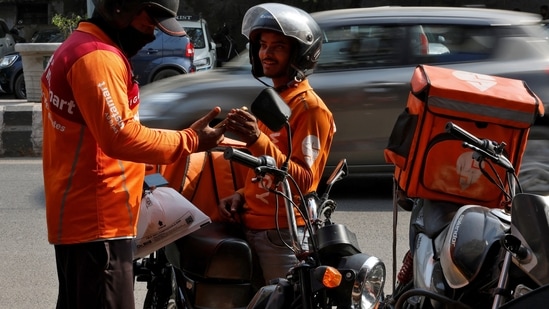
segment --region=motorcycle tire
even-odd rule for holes
[[[27,96],[25,82],[23,73],[20,73],[15,79],[13,88],[13,93],[15,98],[18,99],[26,99]]]
[[[177,309],[176,303],[172,296],[171,286],[170,283],[165,280],[153,282],[148,287],[144,302],[143,309]]]

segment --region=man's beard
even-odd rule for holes
[[[149,35],[145,34],[130,26],[119,31],[118,36],[120,47],[127,57],[130,58],[134,56],[147,44],[154,41],[155,37],[153,34]]]

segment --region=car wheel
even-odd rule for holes
[[[22,73],[15,78],[14,85],[14,89],[13,94],[14,92],[14,97],[18,99],[26,99],[26,87],[25,85],[24,74]]]
[[[174,69],[163,69],[155,74],[152,80],[153,82],[161,79],[182,74],[182,73]]]

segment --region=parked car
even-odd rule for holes
[[[26,99],[26,91],[21,57],[18,52],[13,52],[7,54],[0,58],[0,87],[3,93],[13,94],[16,99]]]
[[[188,36],[180,37],[171,37],[158,30],[155,30],[155,40],[145,46],[131,60],[134,69],[134,73],[139,83],[143,85],[157,80],[176,75],[191,73],[195,71],[193,63],[194,48]],[[17,51],[4,56],[0,60],[0,86],[3,92],[8,93],[13,93],[15,98],[22,99],[26,99],[26,91],[21,57]],[[44,42],[62,42],[64,39],[63,35],[56,29],[46,29],[46,30],[35,33],[31,41],[35,43]]]
[[[4,19],[0,19],[0,57],[4,55],[14,51],[15,41],[14,37],[10,34],[10,30],[7,25]]]
[[[26,99],[26,89],[23,70],[22,58],[18,52],[11,52],[0,58],[0,87],[3,93],[13,94],[16,99]],[[59,43],[64,40],[64,36],[60,33],[58,29],[44,29],[46,30],[37,31],[33,36],[31,40],[32,43]]]
[[[46,28],[35,32],[31,38],[31,42],[33,43],[48,42],[62,42],[64,39],[63,35],[59,28],[55,27],[51,27],[53,28]]]
[[[404,110],[410,88],[409,84],[414,68],[419,64],[429,64],[461,70],[522,80],[547,104],[549,100],[549,45],[541,25],[539,15],[513,11],[472,8],[426,7],[379,7],[326,11],[312,14],[324,31],[323,49],[314,74],[310,76],[310,83],[334,114],[337,129],[328,163],[327,171],[342,158],[347,158],[352,174],[386,175],[393,173],[393,167],[385,162],[383,151],[398,115]],[[264,86],[252,77],[247,53],[243,55],[224,67],[187,78],[172,79],[141,91],[140,120],[148,126],[166,128],[184,128],[217,104],[225,113],[231,109],[251,103]],[[549,128],[535,125],[530,133],[530,138],[549,140]]]
[[[189,36],[177,37],[170,36],[157,29],[154,32],[155,37],[154,41],[144,46],[131,60],[136,78],[140,85],[144,85],[161,79],[177,75],[195,72],[195,66],[193,65],[194,53],[194,47]]]
[[[193,43],[195,50],[194,60],[193,62],[197,71],[212,69],[216,67],[217,59],[216,48],[216,44],[212,38],[207,22],[203,19],[194,20],[192,16],[178,16],[178,22],[182,25]]]

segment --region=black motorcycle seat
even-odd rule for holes
[[[200,229],[174,242],[167,251],[170,252],[168,259],[177,267],[181,269],[184,273],[202,278],[209,278],[250,281],[252,274],[252,255],[251,250],[247,243],[243,232],[240,226],[234,224],[213,222]],[[174,257],[173,251],[178,253],[179,257]],[[178,261],[171,261],[175,258]]]

